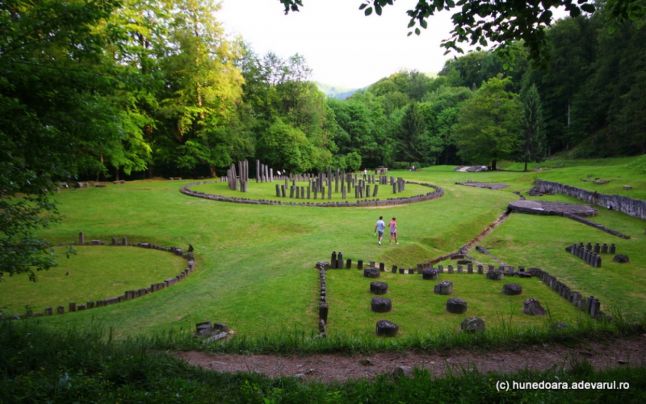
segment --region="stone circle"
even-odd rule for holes
[[[398,197],[382,199],[360,199],[352,202],[348,201],[308,202],[300,202],[276,200],[254,199],[213,194],[193,190],[189,187],[211,183],[215,181],[201,181],[185,184],[179,191],[186,195],[199,198],[218,201],[244,204],[263,205],[307,206],[310,207],[359,207],[382,206],[390,206],[401,205],[431,200],[439,198],[444,195],[444,190],[438,186],[424,182],[401,180],[403,183],[423,186],[433,189],[429,192],[409,197]],[[331,198],[331,192],[328,187],[328,198]],[[316,193],[313,198],[316,199]]]

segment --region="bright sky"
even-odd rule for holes
[[[443,55],[444,49],[440,47],[441,40],[448,38],[451,27],[450,14],[445,13],[432,17],[429,21],[429,27],[419,36],[412,35],[407,38],[409,20],[405,12],[415,4],[416,0],[402,0],[384,9],[382,16],[372,15],[368,17],[358,10],[361,0],[305,0],[300,12],[284,15],[283,6],[279,0],[222,0],[222,9],[216,14],[229,36],[240,35],[260,56],[271,51],[282,57],[287,57],[295,53],[303,55],[312,70],[312,79],[333,86],[348,88],[361,88],[402,69],[415,70],[427,73],[438,73],[450,55]]]

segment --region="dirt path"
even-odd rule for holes
[[[326,382],[375,377],[380,374],[391,373],[399,368],[399,372],[408,373],[411,368],[426,368],[435,376],[440,376],[452,370],[473,369],[486,373],[490,372],[511,373],[526,369],[542,371],[554,368],[569,368],[572,364],[584,360],[590,362],[595,369],[602,369],[625,366],[638,367],[646,366],[646,334],[635,337],[606,340],[598,342],[585,342],[572,347],[554,344],[545,344],[510,350],[501,350],[486,352],[477,351],[455,350],[444,353],[418,353],[414,352],[390,353],[350,356],[327,354],[300,356],[251,355],[214,354],[194,351],[176,353],[178,356],[192,365],[219,372],[256,372],[270,377],[289,376]]]

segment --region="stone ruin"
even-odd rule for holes
[[[556,215],[563,216],[567,214],[579,216],[593,216],[597,214],[597,211],[589,206],[558,202],[554,202],[530,200],[517,200],[512,202],[508,205],[508,209],[514,212],[535,214],[544,215]]]
[[[488,183],[482,182],[467,181],[463,182],[457,182],[454,184],[459,185],[468,186],[472,187],[488,189],[495,190],[499,190],[508,187],[508,185],[503,183]]]
[[[439,274],[446,273],[485,274],[486,279],[501,280],[506,276],[511,277],[515,276],[524,278],[536,277],[566,300],[595,319],[608,316],[600,310],[600,301],[592,296],[585,298],[579,292],[573,291],[567,286],[546,272],[538,268],[531,268],[527,270],[522,266],[515,270],[512,266],[501,265],[497,270],[493,265],[489,265],[485,272],[484,266],[479,264],[475,268],[471,261],[465,260],[457,267],[456,272],[451,264],[446,269],[441,265],[434,267],[431,263],[418,264],[416,268],[404,269],[393,265],[391,272],[402,274],[421,274],[423,279],[436,279]],[[344,263],[342,253],[332,252],[330,262],[317,262],[316,267],[323,272],[326,268],[335,269],[353,269],[352,259],[348,258]],[[363,266],[364,260],[358,259],[356,269],[363,270],[363,276],[370,278],[378,277],[380,273],[385,271],[385,264],[371,261],[367,267]],[[380,320],[377,324],[376,332],[378,336],[395,336],[400,328],[395,324],[387,320]],[[461,314],[467,311],[467,302],[459,298],[449,298],[446,304],[446,310],[451,313]],[[536,299],[530,298],[523,302],[523,312],[529,315],[544,315],[545,311]],[[461,327],[464,332],[480,332],[484,330],[484,320],[473,317],[462,322]],[[392,300],[380,297],[374,297],[371,301],[371,309],[376,312],[386,312],[392,309]],[[444,295],[453,294],[453,282],[444,280],[434,286],[434,293]],[[522,286],[514,283],[503,284],[502,293],[508,295],[520,295],[523,291]],[[386,282],[370,282],[370,292],[377,295],[386,293],[388,288]],[[598,245],[599,251],[614,249],[614,245],[610,246]],[[325,301],[325,292],[321,293],[321,302]],[[327,303],[323,309],[327,320]],[[466,272],[463,264],[467,263]],[[458,258],[464,259],[461,254]]]
[[[238,190],[242,192],[247,192],[248,188],[249,174],[248,160],[238,161],[238,170],[236,170],[236,165],[232,163],[230,167],[227,171],[226,180],[228,184],[228,188],[232,190]]]
[[[224,339],[228,338],[229,336],[234,334],[232,330],[229,329],[229,327],[222,323],[213,323],[210,321],[204,321],[206,322],[196,323],[196,331],[195,335],[198,337],[204,338],[204,343],[210,343]]]
[[[513,283],[509,283],[511,284],[507,284],[503,285],[503,289],[502,290],[503,294],[510,295],[519,295],[522,293],[522,289],[521,285]]]
[[[387,293],[388,288],[388,284],[384,282],[371,282],[370,285],[370,292],[374,294],[381,295]]]
[[[490,170],[487,166],[479,165],[475,166],[459,166],[455,168],[455,171],[460,172],[482,172]]]
[[[596,268],[600,268],[602,264],[602,259],[600,254],[601,248],[598,243],[596,243],[593,250],[591,243],[587,243],[587,246],[582,243],[577,244],[573,244],[565,248],[565,251],[583,260],[587,264],[591,266]],[[616,245],[612,244],[612,250],[615,251],[615,246]],[[607,245],[604,244],[604,250],[608,251],[607,250]]]
[[[460,314],[466,312],[467,308],[467,302],[462,299],[458,298],[449,298],[446,303],[446,309],[449,313]]]
[[[530,299],[525,300],[523,304],[523,312],[528,315],[545,315],[546,313],[545,309],[542,307],[539,301],[533,298],[528,298]]]
[[[435,294],[446,295],[450,295],[453,291],[453,283],[450,281],[444,280],[434,286],[434,292]]]
[[[642,219],[646,219],[646,200],[634,199],[618,195],[607,195],[592,191],[589,191],[575,187],[554,182],[536,180],[534,185],[533,192],[538,194],[547,193],[557,193],[570,196],[591,204],[614,210]]]
[[[376,324],[376,332],[377,336],[392,337],[396,336],[399,330],[399,326],[391,321],[385,320],[379,320]]]
[[[461,324],[461,328],[463,332],[472,333],[479,333],[485,331],[485,323],[483,319],[476,317],[470,317],[463,320]]]
[[[626,255],[622,254],[618,254],[613,257],[613,262],[620,263],[628,263],[629,261],[629,257]]]
[[[154,283],[147,287],[138,289],[125,291],[122,295],[114,296],[94,301],[88,301],[83,303],[73,302],[68,303],[66,312],[65,306],[58,305],[55,310],[51,307],[47,307],[41,312],[35,312],[28,310],[24,317],[30,317],[49,316],[54,314],[63,314],[70,312],[82,311],[101,307],[130,300],[156,292],[171,286],[184,279],[196,269],[193,251],[186,252],[182,249],[177,247],[169,247],[159,246],[151,243],[141,242],[134,244],[129,244],[127,237],[112,237],[110,245],[116,247],[135,247],[153,249],[169,252],[181,257],[187,261],[187,265],[179,274],[174,277],[166,279],[162,282]],[[109,245],[102,240],[86,240],[84,232],[80,232],[78,236],[78,241],[75,245],[91,246],[104,245]],[[19,319],[20,315],[13,318]]]
[[[392,307],[392,304],[391,299],[387,298],[378,297],[374,297],[371,301],[371,308],[373,312],[387,312],[391,311]]]
[[[406,197],[396,197],[384,199],[377,199],[379,184],[375,183],[371,188],[370,183],[366,184],[362,181],[353,187],[357,200],[353,201],[344,200],[340,201],[330,201],[332,195],[331,180],[319,188],[313,182],[308,187],[296,185],[296,180],[292,180],[291,187],[285,178],[286,184],[276,184],[276,197],[291,199],[290,201],[257,199],[253,199],[212,194],[191,190],[191,186],[207,184],[212,181],[200,181],[187,184],[180,188],[180,192],[189,196],[218,201],[247,204],[262,205],[278,205],[324,207],[361,207],[384,206],[394,206],[436,199],[444,195],[443,189],[437,186],[423,182],[406,181],[401,179],[393,183],[393,193],[404,191],[406,182],[431,188],[433,191],[418,195]],[[346,198],[348,193],[345,187],[341,189],[342,198]],[[385,176],[380,181],[387,181]],[[325,201],[327,195],[328,201]],[[298,202],[291,200],[300,200]]]
[[[384,175],[378,176],[365,174],[347,173],[337,169],[336,170],[328,169],[327,172],[320,172],[317,174],[302,174],[292,175],[284,178],[284,184],[275,184],[275,196],[279,198],[284,198],[305,200],[319,200],[332,199],[333,195],[339,195],[345,201],[352,193],[356,199],[362,199],[377,198],[379,191],[379,185],[388,185],[388,177]],[[393,188],[393,193],[401,192],[405,186],[405,182],[402,178],[398,178],[397,182]],[[298,182],[306,182],[308,185],[299,185]],[[391,183],[394,183],[394,178],[391,176]]]

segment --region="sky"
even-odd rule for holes
[[[407,36],[409,19],[405,12],[415,4],[416,0],[396,1],[395,5],[384,8],[381,16],[373,15],[365,17],[363,11],[357,10],[362,0],[305,0],[301,11],[285,15],[282,3],[278,0],[223,0],[221,9],[216,15],[230,37],[241,36],[257,54],[262,55],[271,51],[284,58],[297,53],[303,55],[312,71],[311,80],[338,87],[351,89],[364,87],[400,70],[415,70],[430,74],[439,72],[446,61],[455,55],[444,55],[444,49],[440,47],[441,40],[448,38],[452,26],[449,12],[430,17],[428,28],[419,36]]]

